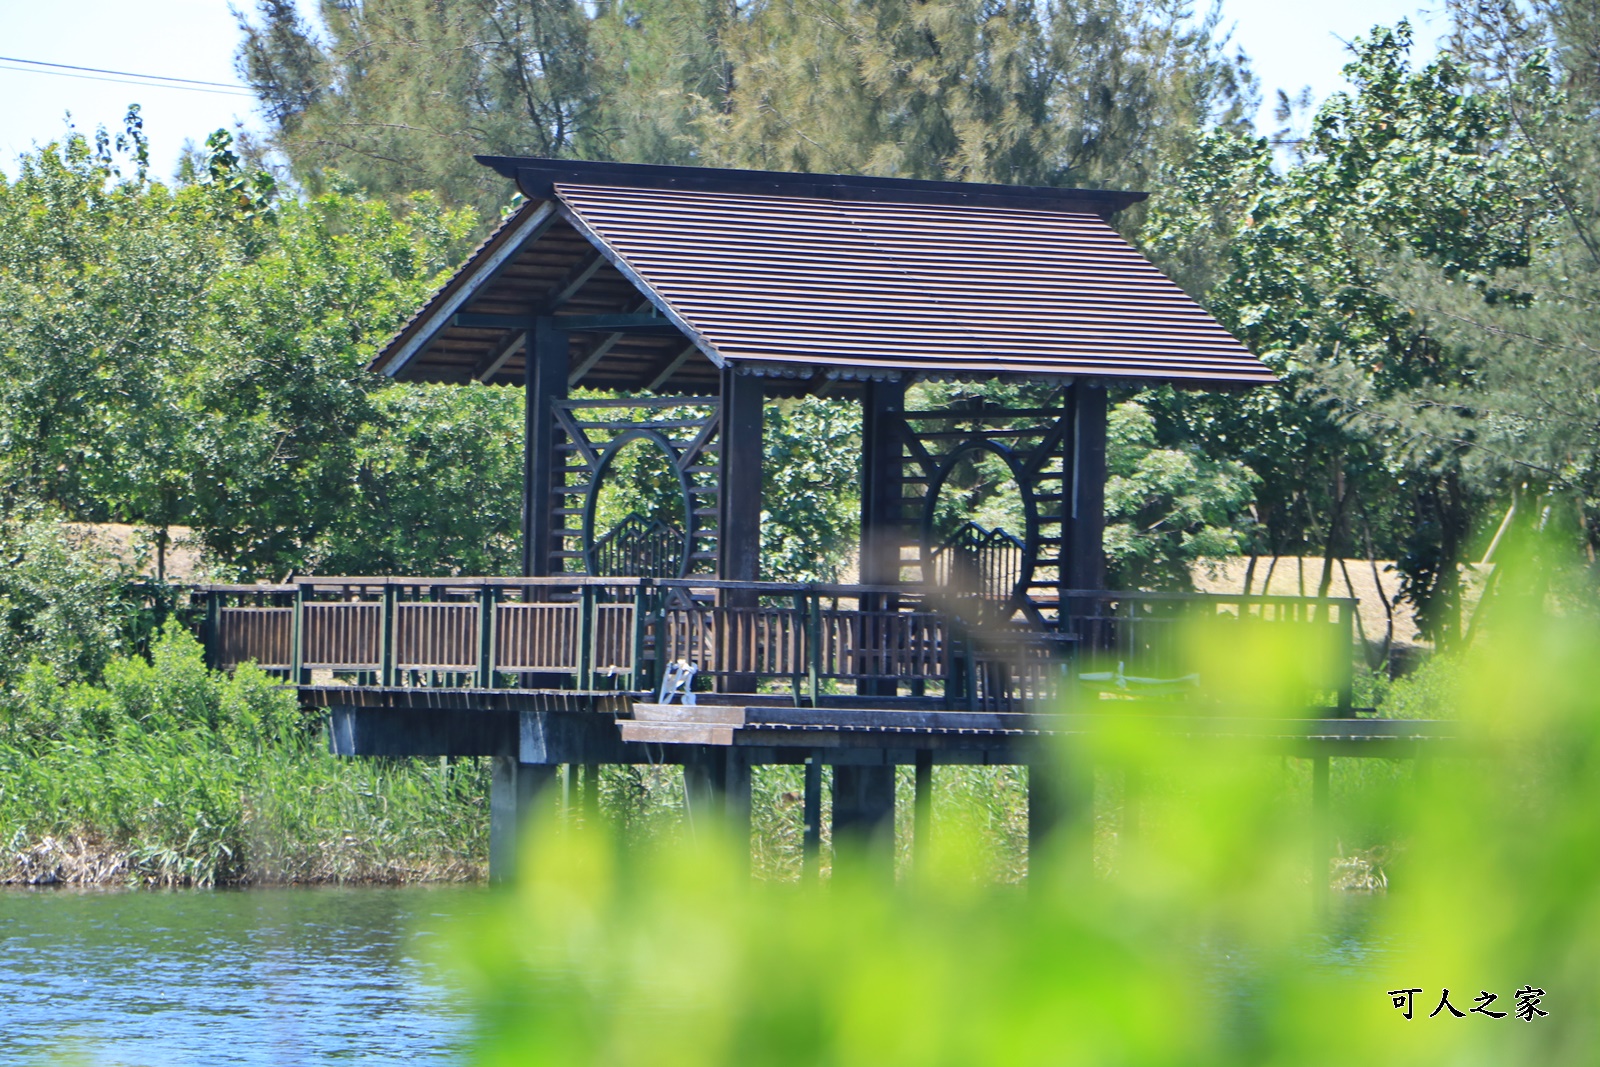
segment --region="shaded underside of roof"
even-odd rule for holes
[[[523,332],[505,325],[484,326],[482,316],[593,316],[652,312],[661,317],[646,329],[568,332],[569,381],[575,386],[665,392],[714,392],[719,365],[749,366],[773,378],[773,392],[804,392],[877,375],[980,377],[1086,376],[1226,387],[1274,381],[1271,372],[1095,213],[939,202],[760,194],[713,189],[554,182],[543,201],[528,202],[505,222],[378,356],[372,368],[412,381],[515,383],[523,379]]]
[[[387,374],[413,344],[415,349],[392,376],[404,380],[451,383],[522,384],[525,372],[525,339],[523,331],[455,325],[461,314],[530,317],[535,310],[547,310],[561,317],[648,312],[650,300],[569,223],[553,216],[539,232],[492,267],[487,265],[516,232],[548,206],[530,203],[511,216],[401,330],[370,366]],[[573,384],[606,389],[644,389],[654,384],[662,391],[687,392],[716,391],[719,370],[680,333],[666,328],[648,331],[568,333],[570,368],[584,373],[573,378]]]

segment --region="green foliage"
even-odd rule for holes
[[[1447,694],[1476,744],[1430,757],[1426,776],[1376,758],[1335,759],[1334,832],[1350,847],[1381,826],[1400,835],[1403,849],[1338,857],[1336,872],[1380,859],[1387,895],[1338,894],[1331,916],[1318,919],[1308,888],[1307,841],[1311,776],[1303,762],[1270,747],[1205,745],[1126,718],[1058,753],[1140,786],[1137,821],[1098,839],[1097,875],[1075,849],[1077,824],[1027,858],[1028,892],[978,879],[987,815],[940,799],[925,861],[896,883],[872,877],[841,855],[824,885],[751,882],[734,843],[709,833],[623,849],[591,826],[579,834],[549,816],[529,832],[529,862],[517,887],[460,937],[455,951],[475,1014],[475,1063],[816,1064],[1413,1064],[1589,1062],[1600,909],[1600,734],[1591,619],[1503,616],[1497,638],[1457,666]],[[1521,986],[1542,988],[1544,1018],[1427,1018],[1445,987],[1463,1012],[1487,989],[1510,1011]],[[1242,668],[1271,690],[1278,664],[1251,659]],[[1419,988],[1410,1021],[1392,1003],[1389,990]]]
[[[320,192],[347,174],[364,188],[402,200],[418,189],[439,189],[455,204],[475,207],[486,220],[494,218],[511,193],[499,177],[472,161],[473,153],[558,156],[589,131],[589,102],[599,87],[589,81],[588,18],[573,0],[542,0],[534,5],[472,0],[443,5],[423,0],[373,0],[359,5],[324,3],[319,10],[325,40],[287,0],[258,0],[255,20],[238,15],[244,38],[238,57],[239,71],[256,92],[275,127],[274,145],[293,162],[297,180]]]
[[[323,573],[448,574],[490,575],[514,573],[518,570],[522,468],[523,401],[521,391],[473,386],[392,386],[370,395],[370,418],[361,424],[353,442],[355,473],[345,508],[331,517],[327,533],[316,547],[315,568]]]
[[[0,879],[101,880],[107,876],[136,883],[173,885],[279,881],[380,880],[476,877],[482,865],[488,776],[480,765],[400,761],[383,764],[334,758],[290,691],[248,663],[230,675],[208,671],[195,638],[171,622],[153,643],[151,659],[115,657],[105,668],[103,685],[62,684],[52,666],[36,660],[0,705],[0,839],[9,844],[0,858]],[[51,841],[73,838],[89,842],[100,867],[39,866]]]
[[[507,401],[415,391],[415,399],[374,400],[364,362],[462,253],[472,217],[443,211],[427,195],[409,199],[404,212],[350,193],[332,192],[307,200],[278,200],[270,177],[242,166],[225,134],[211,138],[204,178],[172,188],[139,177],[119,179],[114,156],[76,135],[22,157],[17,179],[0,192],[0,397],[0,500],[11,510],[33,500],[56,506],[73,520],[193,526],[222,564],[241,573],[280,576],[334,555],[352,569],[373,571],[392,558],[471,568],[504,555],[484,528],[448,530],[414,521],[436,489],[444,463],[470,460],[491,480],[505,474]],[[504,484],[479,482],[470,510],[486,524],[505,517]],[[442,423],[432,442],[421,441],[419,422],[433,414]],[[368,556],[353,549],[363,539],[373,546]]]
[[[441,6],[414,0],[322,5],[326,35],[315,32],[290,3],[264,0],[244,28],[239,64],[273,124],[272,144],[289,158],[298,181],[322,189],[330,168],[350,174],[374,193],[395,196],[430,187],[492,219],[511,191],[471,160],[473,153],[514,154],[1052,184],[1119,180],[1142,185],[1163,160],[1183,156],[1197,132],[1214,123],[1238,127],[1252,108],[1254,85],[1242,57],[1228,58],[1219,8],[1197,19],[1188,4],[1164,0],[1078,0],[1045,8],[985,5],[967,0],[841,4],[818,0],[740,6],[675,0],[624,0],[587,7],[563,0],[528,5],[485,0]]]
[[[116,653],[129,650],[138,633],[144,612],[129,584],[130,572],[80,534],[47,513],[32,519],[0,523],[0,547],[8,564],[0,572],[0,687],[14,682],[32,660],[62,682],[93,682]]]
[[[1462,467],[1471,442],[1453,436],[1394,433],[1394,422],[1358,416],[1362,397],[1378,401],[1471,382],[1475,369],[1462,352],[1442,343],[1432,320],[1384,285],[1398,269],[1478,287],[1497,272],[1525,264],[1549,214],[1538,195],[1533,159],[1514,135],[1512,110],[1504,93],[1473,90],[1469,69],[1447,52],[1420,70],[1409,64],[1410,26],[1403,22],[1393,29],[1375,28],[1345,70],[1356,91],[1332,95],[1316,115],[1293,166],[1277,168],[1270,143],[1222,132],[1203,139],[1195,155],[1170,172],[1170,193],[1153,210],[1142,237],[1157,258],[1174,264],[1217,317],[1281,374],[1285,385],[1239,399],[1160,394],[1153,405],[1163,439],[1201,441],[1213,455],[1236,458],[1262,477],[1257,493],[1260,542],[1251,549],[1279,554],[1320,549],[1331,555],[1360,555],[1368,544],[1397,555],[1425,631],[1444,642],[1453,638],[1459,561],[1485,503],[1485,490]]]
[[[1088,184],[1110,179],[1143,188],[1162,160],[1183,155],[1196,133],[1214,124],[1238,127],[1250,106],[1254,85],[1242,59],[1229,60],[1218,8],[1197,19],[1189,5],[1139,0],[1076,0],[1047,7],[994,5],[962,0],[925,4],[882,2],[851,4],[801,0],[760,8],[720,33],[732,76],[696,119],[704,158],[725,165],[1042,185]]]
[[[967,522],[973,522],[988,529],[1002,529],[1020,539],[1025,536],[1026,522],[1021,491],[1011,466],[999,453],[986,449],[967,451],[954,463],[941,485],[934,504],[933,537],[936,543],[942,543]]]
[[[615,529],[630,516],[637,516],[647,523],[659,522],[681,533],[685,530],[687,520],[679,473],[673,459],[655,441],[636,438],[620,448],[605,469],[596,502],[594,529],[597,540]]]
[[[768,403],[764,417],[765,452],[761,533],[762,580],[780,581],[838,581],[840,568],[851,558],[859,538],[859,488],[860,415],[859,406],[810,398]]]
[[[1248,468],[1237,462],[1211,459],[1194,449],[1158,448],[1154,418],[1139,403],[1128,401],[1114,406],[1108,413],[1105,549],[1113,588],[1191,589],[1193,568],[1198,561],[1238,554],[1248,521],[1245,509],[1252,501],[1252,483],[1259,479]]]

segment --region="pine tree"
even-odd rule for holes
[[[373,192],[395,197],[423,187],[494,217],[510,190],[470,160],[474,153],[524,154],[1039,184],[1145,184],[1163,161],[1182,155],[1202,131],[1220,125],[1242,128],[1253,105],[1254,84],[1242,56],[1228,57],[1217,10],[1197,21],[1181,0],[1068,0],[1044,6],[1020,0],[631,0],[580,6],[568,0],[370,0],[362,5],[324,2],[319,33],[285,0],[261,0],[253,20],[245,19],[239,69],[259,95],[277,147],[302,183],[315,188],[334,170]]]

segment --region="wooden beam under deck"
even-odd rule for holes
[[[1156,710],[1075,713],[937,711],[863,700],[856,706],[802,708],[767,699],[698,694],[708,702],[691,705],[653,703],[639,694],[613,690],[428,688],[331,685],[298,687],[303,706],[328,708],[335,718],[334,746],[339,755],[490,755],[520,752],[523,762],[683,763],[698,745],[746,749],[746,761],[753,764],[799,764],[812,757],[826,763],[916,764],[921,756],[937,763],[1031,764],[1054,738],[1086,738],[1127,729],[1194,744],[1199,751],[1219,744],[1246,744],[1284,755],[1410,758],[1420,755],[1468,755],[1482,748],[1460,722],[1434,720],[1295,718],[1178,714]]]
[[[1065,737],[1089,738],[1128,729],[1199,744],[1232,743],[1259,745],[1291,755],[1328,755],[1409,758],[1425,747],[1430,752],[1471,746],[1461,723],[1444,720],[1399,720],[1375,718],[1289,718],[1246,716],[1179,715],[1159,712],[1037,713],[936,711],[867,706],[819,708],[776,707],[769,705],[665,705],[640,702],[633,705],[633,719],[617,722],[624,740],[635,743],[828,748],[892,747],[918,749],[1031,746]]]

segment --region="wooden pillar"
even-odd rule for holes
[[[926,863],[931,842],[933,754],[931,750],[920,750],[916,753],[915,767],[912,851],[914,869]]]
[[[862,439],[860,545],[860,582],[865,585],[891,586],[900,584],[900,554],[904,536],[902,506],[902,436],[904,429],[904,382],[866,382],[862,400]],[[898,693],[898,683],[890,677],[858,681],[858,692],[863,695],[892,696]],[[864,597],[861,604],[863,611],[893,611],[898,609],[898,598],[891,595]]]
[[[763,380],[726,368],[721,377],[722,423],[719,480],[718,578],[725,581],[755,581],[759,579],[759,556],[763,447]]]
[[[1028,765],[1029,861],[1029,879],[1032,884],[1047,885],[1064,881],[1085,880],[1093,875],[1094,829],[1094,766],[1083,753],[1072,757],[1056,753],[1039,756]]]
[[[535,316],[525,337],[525,427],[521,548],[521,567],[523,576],[546,576],[560,568],[552,566],[552,554],[555,549],[556,491],[564,479],[557,469],[565,464],[556,447],[558,439],[553,403],[568,396],[568,343],[565,333],[557,329],[551,316]],[[568,676],[560,673],[522,674],[519,684],[542,688],[560,687]],[[569,776],[576,770],[568,767]]]
[[[744,752],[730,746],[698,746],[683,763],[686,813],[692,835],[726,832],[748,861],[751,826],[751,766]]]
[[[839,764],[834,767],[832,797],[832,831],[835,869],[854,864],[880,877],[893,879],[895,841],[894,826],[895,794],[895,766],[858,766]]]
[[[748,867],[750,857],[752,774],[752,768],[743,751],[730,746],[723,750],[725,764],[723,810],[729,834],[743,864]]]
[[[202,625],[202,641],[206,668],[213,670],[221,669],[221,618],[222,594],[214,590],[207,590],[203,595],[205,613]]]
[[[902,508],[902,437],[904,429],[904,382],[866,382],[862,402],[861,543],[860,575],[862,583],[869,585],[898,585],[900,577],[900,550],[904,538]]]
[[[596,762],[582,765],[580,800],[583,819],[586,824],[592,826],[598,822],[600,816],[601,802],[600,780],[601,768]]]
[[[726,582],[753,582],[759,580],[761,498],[764,453],[763,432],[764,381],[758,377],[743,375],[730,366],[721,371],[721,444],[719,466],[717,577]],[[749,693],[756,689],[757,676],[749,673],[736,673],[723,676],[723,689],[727,692]],[[723,591],[719,597],[721,607],[752,608],[758,604],[754,591]],[[722,655],[732,655],[732,646],[720,650]]]
[[[1329,903],[1332,844],[1330,770],[1330,758],[1325,755],[1312,756],[1311,887],[1315,912],[1320,917],[1327,915]]]
[[[1144,790],[1144,780],[1142,768],[1130,764],[1124,771],[1124,782],[1122,812],[1120,822],[1120,845],[1127,846],[1136,841],[1141,829],[1141,812]]]
[[[803,815],[804,819],[802,865],[804,877],[811,877],[818,874],[820,863],[821,802],[822,784],[822,763],[818,754],[814,753],[807,759],[804,770]]]
[[[1105,565],[1103,545],[1106,471],[1106,393],[1102,383],[1090,380],[1080,380],[1067,391],[1067,414],[1071,421],[1067,442],[1067,496],[1063,529],[1062,586],[1071,589],[1097,590],[1105,587]]]
[[[562,462],[558,449],[553,402],[567,397],[568,354],[567,339],[549,316],[535,317],[527,334],[525,361],[525,440],[523,476],[522,567],[523,576],[542,576],[552,573],[551,554],[555,547],[554,498]]]
[[[707,832],[723,818],[726,786],[726,763],[723,746],[696,746],[686,757],[683,764],[686,814],[692,834]]]
[[[520,763],[514,756],[494,756],[492,760],[490,811],[491,816],[489,871],[491,883],[507,883],[515,876],[518,860],[517,851],[525,822],[538,796],[554,777],[555,766]]]

